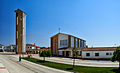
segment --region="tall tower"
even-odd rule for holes
[[[26,52],[26,13],[25,13],[19,9],[17,9],[16,11],[15,9],[16,15],[16,53],[18,54],[22,54]]]

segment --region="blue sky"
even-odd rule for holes
[[[58,30],[59,26],[61,28],[61,32],[64,33],[70,34],[81,38],[86,40],[87,41],[87,45],[91,47],[92,46],[96,47],[103,46],[114,46],[114,44],[119,45],[120,45],[120,36],[119,32],[120,22],[120,1],[118,0],[0,0],[0,44],[6,45],[15,44],[15,14],[14,10],[18,9],[18,8],[22,10],[27,13],[26,20],[27,31],[26,35],[27,33],[26,39],[27,37],[27,43],[32,43],[30,44],[36,43],[36,45],[43,46],[50,46],[50,37],[54,35],[59,32]]]

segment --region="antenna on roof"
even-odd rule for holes
[[[59,28],[59,34],[61,29],[62,28]]]

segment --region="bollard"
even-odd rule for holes
[[[21,54],[19,57],[19,63],[21,60]]]

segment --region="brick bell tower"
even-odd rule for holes
[[[24,54],[26,51],[26,12],[25,14],[22,10],[18,9],[16,11],[15,9],[16,15],[16,54]]]

